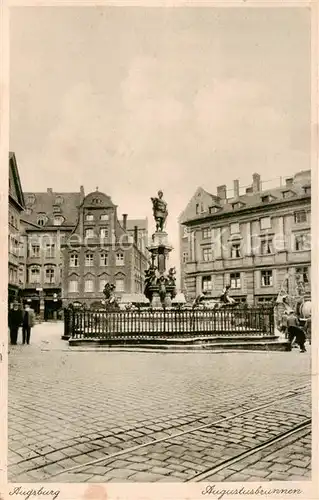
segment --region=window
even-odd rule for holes
[[[308,234],[301,234],[295,235],[295,250],[297,251],[301,251],[310,250],[310,233]]]
[[[232,243],[231,248],[231,258],[240,258],[241,256],[240,247],[240,243]]]
[[[263,196],[261,198],[263,203],[267,203],[271,201],[272,198],[268,195]]]
[[[203,260],[203,261],[207,262],[208,261],[212,261],[212,249],[210,248],[204,248],[202,252]]]
[[[269,217],[265,217],[260,219],[260,227],[263,231],[263,229],[267,229],[271,228],[271,218]]]
[[[121,253],[117,253],[116,256],[116,266],[123,266],[124,264],[124,255]]]
[[[200,206],[197,202],[196,207],[196,214],[199,214],[200,212]]]
[[[304,186],[304,192],[306,195],[310,195],[311,193],[311,188],[310,186],[306,186],[305,188]]]
[[[108,214],[101,214],[100,219],[100,220],[105,221],[109,219],[109,218]]]
[[[89,253],[85,255],[85,266],[92,267],[93,265],[93,260],[94,256],[93,253]]]
[[[31,245],[30,256],[33,257],[39,257],[40,255],[40,246],[37,244],[33,244]]]
[[[209,207],[209,213],[212,214],[218,212],[220,209],[221,208],[216,206],[213,206]]]
[[[37,224],[40,226],[44,226],[45,225],[47,221],[47,217],[45,215],[42,215],[38,216],[37,220]]]
[[[76,254],[71,254],[70,259],[70,267],[78,267],[79,263],[78,255]]]
[[[240,228],[239,223],[232,223],[230,226],[230,230],[231,234],[238,234],[240,232]]]
[[[290,190],[285,190],[287,191],[283,191],[282,194],[283,198],[285,199],[290,198],[292,197],[294,193]]]
[[[107,283],[107,280],[103,278],[104,279],[100,279],[99,282],[99,291],[102,292],[103,292],[105,287]]]
[[[300,224],[298,223],[303,223],[307,222],[308,217],[307,216],[307,212],[304,210],[300,210],[302,211],[295,212],[294,216],[295,222],[295,223]]]
[[[203,239],[209,239],[211,236],[211,229],[209,228],[204,228],[202,232],[202,235]]]
[[[272,302],[275,298],[276,297],[268,296],[270,297],[266,296],[268,297],[258,297],[257,300],[258,304],[265,304],[269,303],[268,304]]]
[[[270,239],[263,239],[265,240],[261,240],[260,247],[260,251],[261,255],[273,254],[273,249],[272,240]]]
[[[85,218],[86,221],[93,221],[94,219],[94,218],[93,214],[87,214]]]
[[[93,228],[89,228],[85,230],[85,237],[88,238],[93,238],[94,236],[94,230]]]
[[[261,271],[261,286],[272,286],[273,284],[273,280],[272,271],[270,270],[263,270],[265,271]]]
[[[53,223],[54,226],[58,226],[62,225],[63,221],[64,223],[64,218],[61,216],[54,216]]]
[[[101,228],[100,231],[100,236],[103,240],[104,239],[108,237],[108,228]]]
[[[94,285],[93,280],[89,279],[91,280],[85,280],[85,292],[93,292],[94,290]]]
[[[300,267],[296,268],[296,278],[297,276],[299,280],[305,284],[308,284],[310,281],[309,271],[308,267]]]
[[[27,208],[26,207],[25,212],[27,215],[31,215],[32,211],[32,209],[31,208]]]
[[[55,271],[53,267],[52,268],[50,267],[45,269],[45,281],[46,283],[50,283],[54,282],[55,276]]]
[[[34,284],[36,283],[40,283],[40,268],[38,267],[33,267],[30,269],[30,273],[29,278],[30,283]]]
[[[124,292],[124,279],[122,278],[117,278],[116,281],[116,291],[119,292]]]
[[[55,256],[55,244],[46,244],[45,253],[45,257],[48,258],[54,258]]]
[[[203,276],[202,279],[202,291],[204,292],[211,291],[212,289],[212,277],[210,276]]]
[[[53,204],[58,205],[62,205],[63,203],[63,197],[61,195],[57,195],[55,199],[55,203]]]
[[[103,266],[107,266],[108,264],[108,254],[106,253],[101,253],[100,258],[100,265]]]
[[[230,276],[230,280],[231,288],[233,289],[237,289],[241,288],[241,280],[240,273],[238,272],[234,273],[231,273]]]
[[[74,293],[78,292],[78,281],[74,279],[73,279],[69,281],[69,291],[70,293]]]
[[[188,259],[188,254],[187,252],[183,252],[183,256],[182,257],[183,263],[186,263]]]
[[[31,194],[27,196],[26,204],[27,203],[29,205],[33,205],[35,202],[35,195]]]

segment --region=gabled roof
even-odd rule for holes
[[[55,215],[61,215],[64,219],[62,226],[54,226],[55,228],[67,226],[68,227],[76,225],[78,217],[78,208],[81,204],[83,199],[83,193],[79,192],[73,192],[69,193],[65,192],[53,192],[51,189],[46,192],[33,192],[35,193],[28,192],[24,194],[27,210],[31,210],[32,213],[24,212],[23,217],[26,221],[36,224],[39,214],[43,214],[47,216],[48,220],[46,224],[40,228],[44,229],[53,226],[53,220]],[[54,206],[56,206],[56,199],[58,196],[62,198],[62,202],[58,213],[54,211]],[[34,197],[34,203],[28,203],[28,197]]]
[[[23,210],[25,205],[24,202],[24,198],[22,189],[21,184],[16,158],[14,152],[9,152],[9,196],[15,203],[19,205],[20,209]]]
[[[211,202],[212,206],[214,204],[218,205],[219,203],[219,199],[217,196],[210,193],[201,187],[198,187],[185,208],[180,214],[178,219],[180,223],[183,223],[183,220],[188,217],[187,216],[188,212],[190,211],[195,199],[200,195],[205,195],[209,198],[211,198]]]

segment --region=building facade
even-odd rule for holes
[[[180,218],[181,234],[181,267],[184,285],[188,298],[192,300],[203,291],[208,291],[214,296],[219,296],[226,285],[231,284],[231,295],[238,300],[250,304],[261,304],[275,299],[284,285],[287,292],[294,295],[297,285],[301,281],[307,293],[310,293],[311,255],[311,171],[303,171],[290,178],[286,179],[285,184],[273,189],[263,190],[259,174],[254,174],[252,184],[243,195],[239,195],[239,182],[234,180],[234,195],[228,199],[226,186],[218,186],[216,197],[201,190],[197,191]]]
[[[65,307],[71,304],[84,304],[88,306],[100,305],[104,297],[103,292],[106,283],[111,283],[115,285],[115,290],[118,297],[128,293],[139,293],[143,292],[144,274],[147,264],[147,256],[140,238],[138,225],[135,223],[132,231],[129,230],[127,216],[123,217],[122,224],[117,218],[117,207],[107,195],[97,190],[87,195],[78,210],[78,222],[73,232],[63,246],[63,303]]]
[[[24,198],[19,175],[18,167],[15,155],[12,151],[9,154],[9,185],[8,208],[8,300],[9,304],[19,297],[20,289],[24,286],[19,271],[19,246],[21,226],[20,221],[21,214],[24,209]]]
[[[77,223],[78,209],[84,197],[84,190],[82,186],[79,192],[67,193],[57,193],[48,187],[47,192],[29,193],[24,194],[26,207],[21,220],[22,228],[20,247],[20,274],[23,285],[22,297],[24,302],[29,302],[34,311],[43,319],[54,319],[58,317],[62,308],[62,244],[73,231]]]

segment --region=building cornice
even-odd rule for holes
[[[301,196],[295,199],[290,199],[270,202],[266,204],[260,204],[257,206],[250,206],[232,211],[203,215],[187,220],[182,223],[183,226],[192,226],[205,224],[215,222],[223,221],[227,219],[235,219],[238,223],[238,218],[250,216],[248,220],[254,215],[267,216],[275,210],[284,209],[300,205],[300,202],[309,201],[309,205],[311,205],[311,195],[307,195]]]

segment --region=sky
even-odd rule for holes
[[[15,7],[10,9],[10,150],[16,152],[23,191],[45,191],[49,186],[55,191],[77,191],[82,184],[86,194],[97,188],[112,197],[119,214],[128,213],[129,217],[148,216],[151,233],[154,228],[150,197],[163,190],[169,213],[167,231],[175,250],[170,261],[178,266],[178,231],[177,218],[199,186],[214,194],[218,185],[226,184],[230,189],[235,178],[243,185],[250,184],[253,172],[259,172],[263,180],[287,176],[310,167],[310,10],[305,8],[209,8],[77,7]]]

